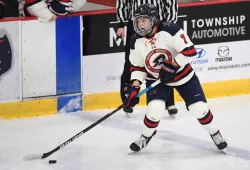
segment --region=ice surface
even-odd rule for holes
[[[51,116],[28,119],[20,119],[16,120],[0,121],[0,170],[250,170],[250,95],[215,99],[214,99],[210,99],[208,102],[217,124],[221,131],[222,135],[226,138],[229,145],[227,155],[217,150],[213,142],[208,134],[201,126],[191,113],[187,111],[183,103],[177,103],[177,107],[179,111],[176,119],[172,119],[166,112],[159,125],[157,135],[152,139],[147,148],[136,154],[132,154],[128,146],[140,137],[143,126],[143,120],[145,107],[137,107],[134,112],[128,118],[121,110],[77,139],[62,149],[47,158],[42,160],[28,161],[24,162],[23,157],[28,154],[39,154],[50,151],[70,138],[112,110],[107,110],[69,114],[60,114]],[[57,164],[48,164],[49,159],[57,159]]]

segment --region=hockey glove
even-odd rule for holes
[[[124,107],[133,107],[137,104],[139,103],[139,99],[138,97],[134,97],[139,93],[140,89],[140,86],[133,86],[130,84],[125,84],[124,93],[123,101]]]
[[[159,73],[159,77],[161,81],[161,82],[165,84],[170,82],[173,81],[176,73],[179,68],[179,67],[173,65],[167,62],[163,62],[162,65],[162,67]]]
[[[72,3],[71,0],[57,0],[52,2],[51,1],[49,8],[51,11],[52,12],[59,15],[65,15],[72,11],[73,11]]]

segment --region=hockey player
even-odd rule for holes
[[[26,15],[29,15],[38,17],[39,20],[44,21],[53,21],[56,19],[56,15],[65,15],[73,11],[75,11],[79,9],[83,6],[86,1],[87,0],[25,0],[25,3]]]
[[[147,87],[155,81],[155,80],[160,79],[161,83],[147,92],[147,109],[144,120],[145,127],[139,139],[130,145],[131,150],[138,151],[147,146],[152,137],[156,134],[156,129],[165,110],[165,102],[168,97],[168,93],[170,86],[174,87],[179,93],[185,102],[187,109],[191,111],[198,120],[198,121],[209,134],[219,150],[225,149],[227,145],[220,132],[213,121],[213,115],[207,105],[207,102],[202,88],[198,78],[192,68],[190,64],[195,58],[196,54],[196,50],[193,44],[190,40],[188,36],[177,24],[165,22],[159,22],[158,19],[157,9],[151,4],[146,4],[140,6],[135,12],[133,20],[134,29],[136,33],[131,39],[131,51],[130,55],[131,67],[131,84],[126,84],[124,105],[132,107],[139,103],[139,98],[134,98],[138,93],[140,89],[140,85],[145,79]]]

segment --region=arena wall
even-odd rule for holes
[[[11,18],[0,20],[0,118],[7,119],[76,112],[99,109],[115,108],[121,104],[119,91],[120,83],[120,76],[123,70],[124,58],[124,42],[117,38],[115,33],[118,28],[115,9],[107,10],[75,13],[65,17],[59,17],[56,22],[48,23],[42,23],[33,17],[23,18]],[[207,97],[212,98],[248,94],[250,90],[250,15],[248,11],[250,7],[250,1],[223,1],[214,5],[210,2],[179,4],[178,24],[187,32],[197,49],[198,53],[197,58],[192,64],[201,82]],[[183,101],[177,92],[175,92],[176,101]],[[145,105],[145,94],[141,99],[140,105]]]

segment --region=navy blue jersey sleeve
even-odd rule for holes
[[[167,32],[172,36],[177,35],[175,34],[181,30],[181,29],[177,24],[169,22],[163,22],[163,21],[159,23],[159,31],[163,31]]]
[[[141,38],[143,37],[135,33],[131,38],[130,41],[130,49],[135,49],[135,44],[137,39]]]

